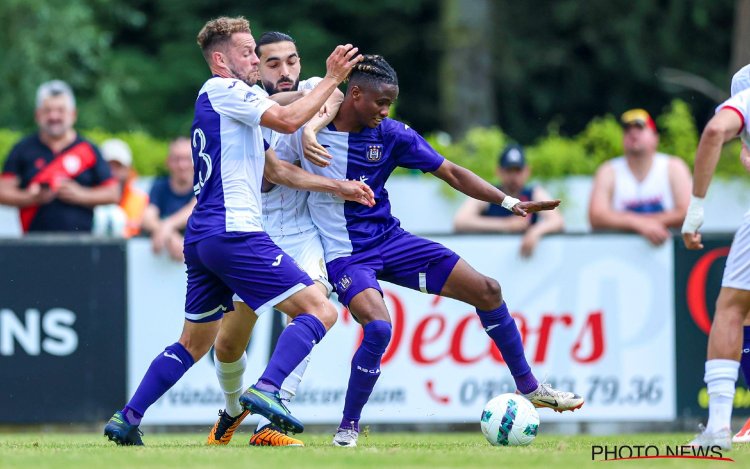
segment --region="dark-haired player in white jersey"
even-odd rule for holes
[[[320,190],[371,205],[373,193],[362,184],[316,177],[276,158],[262,138],[261,125],[283,132],[293,132],[310,119],[361,58],[351,45],[337,47],[328,59],[326,77],[305,97],[283,108],[251,88],[257,79],[259,61],[255,53],[255,43],[246,19],[221,17],[207,22],[198,35],[198,41],[213,76],[203,85],[196,100],[192,136],[196,206],[188,222],[185,240],[185,261],[187,268],[187,286],[184,327],[179,341],[169,346],[154,359],[135,393],[122,411],[117,411],[104,428],[105,436],[121,445],[143,445],[138,425],[147,409],[180,379],[183,375],[214,343],[224,312],[232,308],[232,296],[235,292],[254,310],[273,304],[292,317],[294,326],[283,331],[262,377],[241,396],[242,403],[250,412],[262,414],[286,431],[301,432],[304,427],[286,408],[279,395],[280,385],[336,321],[337,311],[294,260],[273,243],[262,227],[260,187],[264,175],[270,180],[310,190]]]
[[[327,279],[322,244],[307,207],[308,192],[272,183],[264,179],[261,194],[263,224],[264,230],[274,242],[296,261],[327,297],[333,289]],[[254,311],[236,294],[234,300],[234,312],[225,315],[215,343],[215,364],[218,381],[225,397],[225,408],[219,412],[219,417],[209,434],[206,442],[211,445],[227,445],[236,430],[249,412],[240,406],[239,398],[244,390],[243,379],[247,361],[246,350],[257,317],[273,309],[274,304]],[[317,77],[300,81],[301,62],[295,42],[289,35],[279,32],[265,32],[259,38],[255,49],[260,61],[259,68],[260,80],[265,91],[274,98],[293,92],[307,93],[322,81]],[[255,446],[303,446],[303,442],[286,434],[263,416],[248,444]],[[292,401],[309,361],[307,356],[281,384],[280,397],[286,401]],[[324,107],[334,114],[344,97],[337,89],[328,99]],[[264,138],[274,148],[280,136],[277,132],[263,126],[262,131]],[[292,159],[287,162],[299,165],[299,161]],[[281,99],[292,99],[299,96],[286,96]],[[278,155],[283,159],[287,155]]]
[[[463,301],[475,307],[486,332],[500,349],[520,392],[534,404],[562,411],[580,408],[584,399],[570,392],[562,392],[536,380],[525,358],[520,334],[503,300],[498,282],[477,272],[455,253],[440,244],[412,235],[401,228],[398,220],[391,213],[385,183],[396,166],[430,172],[465,194],[477,199],[498,204],[520,216],[557,207],[560,201],[521,201],[508,196],[470,171],[454,164],[435,152],[419,134],[402,123],[386,117],[399,92],[397,74],[381,56],[365,56],[364,60],[355,66],[349,81],[345,99],[332,123],[318,133],[318,141],[332,156],[330,167],[322,168],[303,160],[303,168],[320,175],[362,181],[372,187],[377,203],[371,207],[360,206],[312,192],[307,200],[313,220],[321,233],[329,277],[341,301],[364,327],[364,337],[353,358],[342,420],[333,441],[334,446],[357,446],[359,418],[380,374],[380,360],[391,338],[391,323],[378,280],[383,280],[427,293],[437,294]],[[302,155],[302,130],[280,139],[276,152]]]

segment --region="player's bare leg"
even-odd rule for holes
[[[214,342],[220,326],[221,320],[201,323],[186,320],[179,341],[169,346],[154,359],[135,393],[123,410],[116,412],[105,427],[104,433],[111,441],[115,441],[119,445],[142,445],[139,426],[144,413],[151,405],[179,380],[190,367],[198,360],[204,356]]]
[[[705,429],[690,443],[695,446],[719,446],[725,449],[731,449],[731,416],[742,346],[742,326],[750,309],[750,291],[726,287],[722,287],[716,305],[716,311],[709,336],[707,359],[705,367],[705,380],[709,397],[709,417]]]
[[[265,416],[284,431],[299,433],[305,429],[302,423],[292,415],[283,403],[279,393],[282,383],[309,354],[316,343],[320,341],[337,319],[337,310],[317,287],[308,286],[279,303],[276,307],[294,319],[280,336],[276,347],[263,374],[256,384],[247,389],[239,398],[243,407],[253,413],[258,413]]]
[[[357,447],[359,424],[362,410],[369,398],[380,375],[380,362],[391,337],[391,319],[381,293],[373,288],[367,288],[352,298],[349,305],[350,310],[357,320],[363,326],[364,337],[352,360],[350,379],[348,383],[342,420],[333,439],[333,445],[343,447]]]
[[[464,259],[459,259],[449,276],[440,294],[469,304],[475,307],[485,330],[501,352],[515,381],[519,393],[523,395],[537,407],[547,407],[559,412],[578,409],[583,405],[584,401],[582,397],[573,393],[555,390],[546,383],[539,383],[533,374],[524,354],[523,345],[519,331],[503,300],[500,286],[497,281],[481,274],[474,269]]]

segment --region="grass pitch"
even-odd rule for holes
[[[592,461],[592,445],[653,445],[663,448],[667,445],[682,445],[693,435],[685,434],[644,434],[601,437],[583,436],[539,436],[530,447],[491,447],[478,430],[474,433],[380,433],[360,436],[360,446],[356,448],[335,448],[330,446],[331,436],[326,434],[303,434],[306,448],[257,448],[247,446],[248,433],[237,433],[231,444],[225,447],[208,447],[204,445],[205,434],[145,434],[144,440],[146,447],[118,447],[99,434],[16,433],[0,434],[0,468],[156,468],[254,468],[265,469],[280,468],[363,469],[368,468],[389,469],[412,468],[541,468],[545,469],[595,467],[666,468],[705,468],[724,467],[750,468],[750,445],[735,445],[734,451],[723,454],[736,462],[675,459],[624,461]]]

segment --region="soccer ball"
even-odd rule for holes
[[[493,398],[486,404],[481,416],[480,424],[482,432],[492,446],[522,446],[529,445],[536,437],[540,420],[537,411],[529,401],[521,395],[506,393]]]

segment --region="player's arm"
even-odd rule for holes
[[[320,167],[326,167],[330,165],[329,160],[333,158],[326,149],[317,142],[317,133],[333,121],[339,110],[345,96],[338,88],[327,100],[320,112],[315,116],[304,126],[302,134],[302,144],[304,156],[310,162]]]
[[[269,99],[283,106],[287,106],[309,94],[310,90],[300,90],[294,91],[279,92],[269,96],[268,99]]]
[[[371,189],[365,184],[358,181],[336,180],[312,174],[295,165],[279,159],[272,148],[265,151],[265,160],[264,177],[269,181],[275,184],[280,184],[300,190],[333,193],[342,199],[357,202],[370,207],[375,205],[374,195]]]
[[[348,44],[344,46],[337,46],[326,62],[327,72],[325,76],[317,86],[306,96],[286,106],[273,106],[267,109],[262,115],[260,125],[282,133],[290,133],[294,132],[311,119],[321,108],[327,99],[337,87],[349,74],[355,64],[362,60],[362,56],[357,54],[357,48]]]
[[[696,153],[693,177],[693,187],[692,196],[682,228],[683,238],[685,244],[688,249],[702,249],[701,234],[697,232],[703,222],[703,203],[720,156],[723,144],[738,135],[742,128],[744,123],[740,115],[733,108],[723,108],[708,122],[702,134]]]
[[[442,163],[432,174],[448,183],[452,187],[470,197],[476,199],[501,205],[516,215],[525,217],[529,213],[545,210],[552,210],[560,204],[559,200],[521,202],[517,199],[509,196],[469,170],[445,159]]]
[[[454,231],[460,233],[507,233],[520,232],[528,227],[528,222],[525,218],[519,217],[499,217],[482,215],[482,212],[487,209],[490,203],[471,198],[467,198],[454,217]]]

